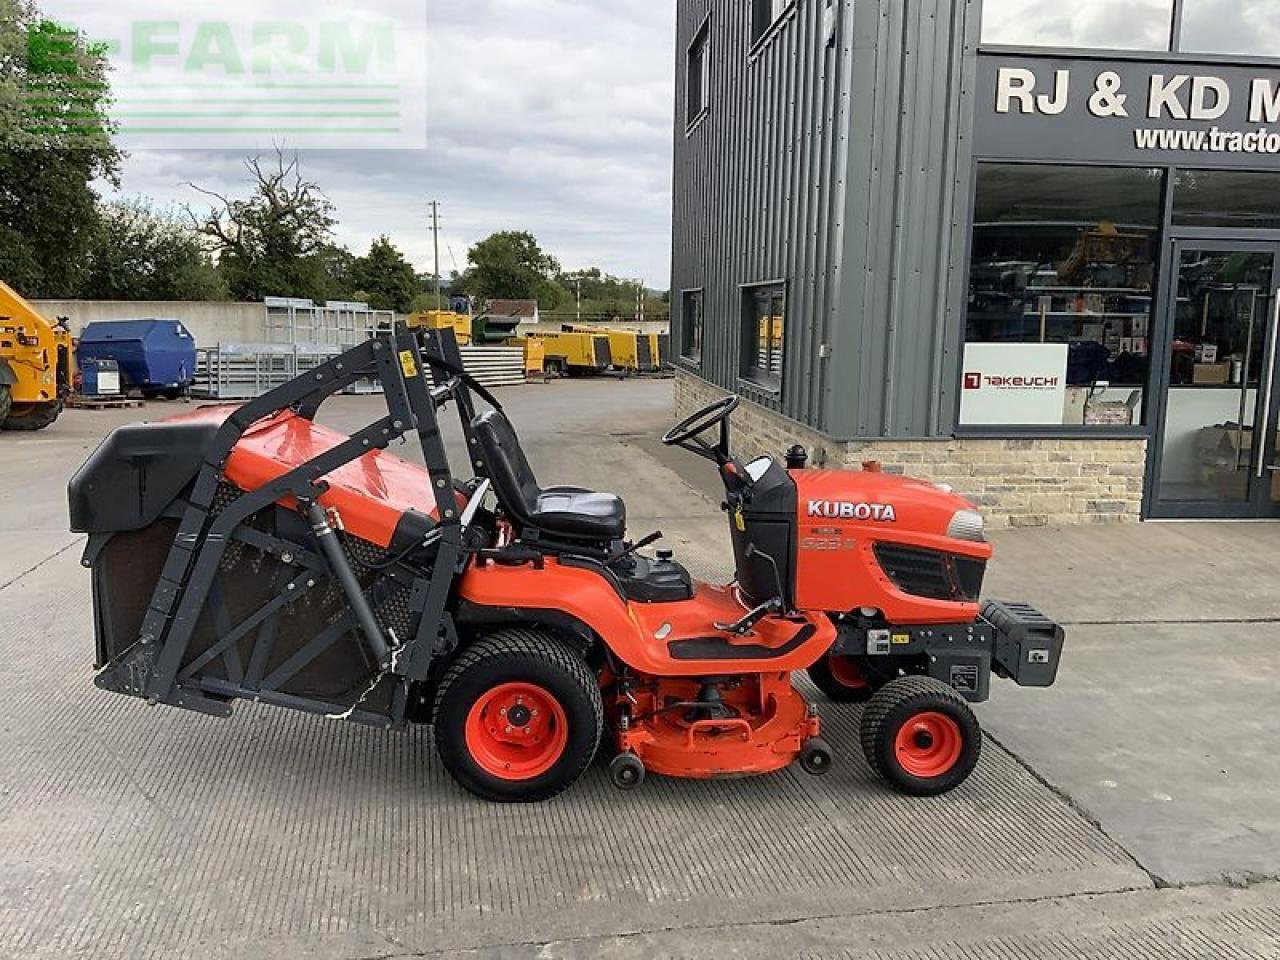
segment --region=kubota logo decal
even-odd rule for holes
[[[870,520],[878,522],[897,522],[895,507],[890,504],[820,500],[809,500],[807,514],[809,518]]]
[[[998,389],[1018,389],[1049,390],[1056,389],[1061,381],[1058,376],[1043,376],[1039,375],[1023,376],[985,375],[981,373],[965,373],[963,381],[965,390],[977,390],[987,387]]]

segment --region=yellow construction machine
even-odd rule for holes
[[[74,355],[72,335],[64,320],[50,322],[8,285],[0,281],[0,427],[6,430],[27,431],[40,430],[54,423],[62,411],[64,398],[70,393],[73,379]]]
[[[602,332],[546,331],[530,331],[524,336],[541,341],[545,351],[545,370],[551,376],[586,375],[604,373],[614,364],[609,337]]]
[[[446,310],[432,310],[411,314],[405,324],[411,328],[440,329],[453,329],[458,345],[469,345],[472,341],[472,319],[468,314]]]
[[[588,334],[607,337],[613,366],[624,374],[653,373],[662,370],[662,361],[659,335],[619,329],[590,327],[585,325],[565,324],[561,327],[564,333]]]

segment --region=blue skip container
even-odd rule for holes
[[[163,396],[175,398],[187,391],[194,379],[196,359],[196,345],[193,337],[181,322],[175,319],[138,319],[93,322],[83,330],[78,349],[78,356],[83,366],[86,361],[113,360],[119,365],[123,390],[138,389],[147,397]]]

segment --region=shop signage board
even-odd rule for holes
[[[1055,343],[970,343],[965,346],[961,399],[960,423],[966,426],[983,425],[1062,425],[1064,418],[1068,345]]]
[[[1251,168],[1280,167],[1280,69],[1225,64],[1021,56],[986,53],[980,55],[975,134],[977,151],[983,158],[1130,163],[1141,165],[1172,163],[1187,166]]]

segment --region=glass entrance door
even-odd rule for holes
[[[1244,518],[1280,516],[1280,462],[1277,458],[1277,350],[1280,322],[1280,245],[1180,240],[1175,242],[1171,275],[1166,282],[1167,333],[1162,354],[1153,359],[1163,365],[1167,375],[1160,430],[1155,440],[1157,457],[1151,516]]]

